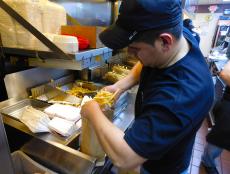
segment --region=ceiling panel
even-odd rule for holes
[[[230,4],[230,0],[229,1],[217,0],[188,0],[191,5],[198,5],[213,4]]]

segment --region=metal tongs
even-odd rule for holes
[[[77,106],[81,104],[82,99],[79,98],[73,95],[67,93],[61,90],[56,87],[49,85],[45,85],[45,94],[44,94],[47,98],[48,99],[48,103],[52,103],[55,104],[53,103],[65,104]]]

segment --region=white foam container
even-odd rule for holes
[[[61,49],[65,52],[68,53],[74,53],[78,52],[79,48],[79,46],[77,38],[73,36],[59,35],[54,35],[53,40],[54,44],[55,44]]]
[[[0,32],[3,45],[3,46],[8,47],[15,47],[17,46],[17,42],[15,30],[15,23],[13,19],[2,9],[0,7]]]
[[[67,21],[65,8],[60,5],[46,0],[4,0],[7,4],[20,14],[21,16],[42,33],[51,33],[45,36],[53,42],[53,38],[52,34],[56,34],[60,33],[61,25],[66,25]],[[49,51],[49,49],[43,44],[33,35],[1,9],[0,10],[0,32],[3,44],[3,46],[8,47],[14,47],[26,49],[40,50],[45,51]],[[61,48],[64,52],[69,53],[74,53],[78,51],[78,43],[77,39],[71,39],[66,37],[62,37],[64,41],[59,41],[58,35],[55,40],[57,46]]]
[[[48,1],[48,2],[44,4],[43,10],[42,21],[43,28],[43,32],[46,33],[60,34],[61,26],[63,25],[67,25],[66,11],[65,10],[61,5],[51,2]]]
[[[43,31],[42,24],[42,5],[43,7],[45,1],[43,0],[5,0],[6,3],[10,6],[17,12],[32,25],[37,29],[42,32]],[[19,48],[32,49],[34,48],[34,42],[33,44],[34,38],[33,34],[32,34],[20,24],[19,23],[15,21],[15,28],[16,34],[17,44]]]
[[[44,51],[50,51],[50,49],[42,43],[39,39],[35,38],[33,39],[35,39],[34,42],[34,48],[35,50]],[[50,33],[43,33],[44,36],[48,39],[53,42],[54,34]]]

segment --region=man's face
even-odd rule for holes
[[[161,58],[162,56],[161,49],[158,42],[156,40],[155,43],[153,45],[147,44],[149,43],[139,42],[134,42],[129,45],[128,50],[129,54],[131,54],[138,58],[144,66],[152,67],[156,67],[160,66],[162,61]]]

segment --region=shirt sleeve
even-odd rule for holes
[[[143,107],[143,111],[141,115],[136,119],[132,127],[125,134],[124,138],[130,147],[138,154],[144,158],[152,160],[158,160],[181,140],[187,133],[191,127],[189,124],[189,120],[183,120],[184,118],[174,114],[174,112],[163,106],[155,106],[150,104]]]

